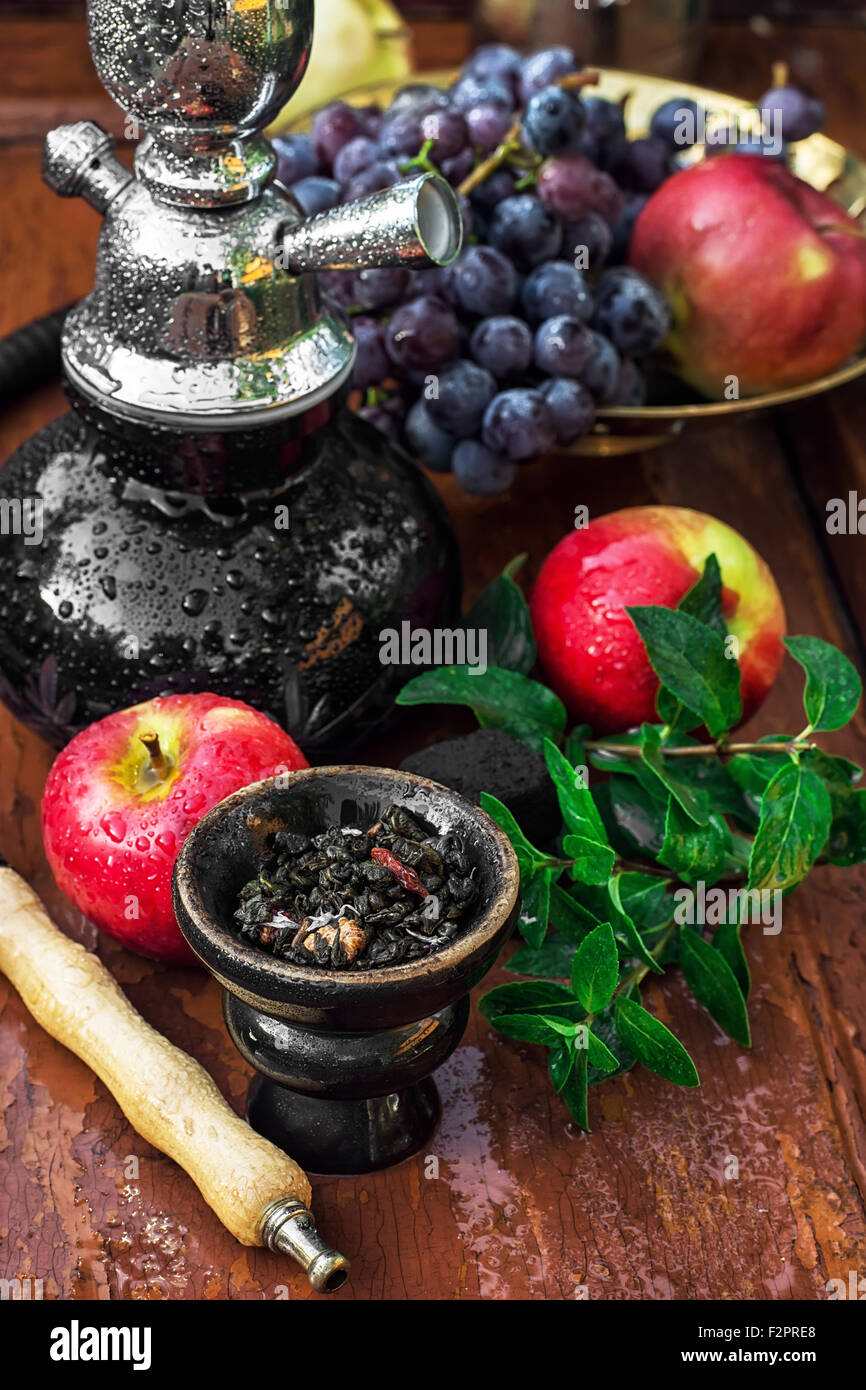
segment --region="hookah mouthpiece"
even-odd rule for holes
[[[312,1214],[304,1204],[296,1199],[283,1199],[272,1204],[265,1213],[261,1232],[264,1245],[274,1251],[290,1255],[303,1267],[312,1286],[320,1292],[336,1292],[347,1281],[350,1265],[347,1257],[328,1247],[319,1237]]]

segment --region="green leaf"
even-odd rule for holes
[[[862,693],[862,684],[855,668],[843,654],[830,644],[812,636],[795,636],[784,639],[785,647],[805,671],[807,679],[804,694],[804,706],[811,728],[816,732],[837,730],[847,724],[854,715]]]
[[[740,933],[741,929],[739,922],[727,921],[720,924],[715,930],[712,941],[712,947],[725,959],[735,978],[744,999],[748,999],[751,987],[751,976],[746,956],[742,945]]]
[[[589,1134],[588,1111],[588,1056],[585,1048],[575,1052],[575,1063],[561,1093],[576,1124]]]
[[[616,1008],[614,1003],[592,1022],[592,1035],[605,1046],[606,1051],[616,1061],[616,1071],[610,1070],[606,1061],[603,1067],[595,1067],[590,1060],[588,1078],[589,1084],[593,1085],[627,1072],[635,1065],[636,1057],[626,1046],[616,1029]],[[628,993],[639,998],[639,991],[635,985]]]
[[[574,994],[588,1012],[595,1013],[602,1011],[609,1003],[617,984],[619,972],[619,959],[616,941],[611,926],[607,923],[603,923],[593,930],[579,947],[572,963],[571,983]]]
[[[575,1051],[566,1043],[561,1043],[558,1047],[551,1049],[548,1060],[549,1073],[556,1093],[561,1092],[568,1080],[575,1063]]]
[[[715,884],[724,872],[732,844],[730,831],[724,819],[715,812],[710,812],[706,826],[696,827],[692,819],[686,815],[679,803],[671,796],[669,800],[666,823],[665,841],[658,857],[661,863],[672,870],[684,882],[692,885],[702,880],[708,885]]]
[[[558,933],[549,934],[542,945],[537,948],[525,946],[518,949],[505,965],[505,969],[514,973],[545,978],[570,978],[572,961],[577,947]]]
[[[773,777],[765,791],[761,803],[761,818],[750,856],[748,884],[750,889],[787,891],[805,878],[826,842],[831,829],[832,811],[829,793],[815,773],[803,765],[790,762]]]
[[[551,873],[550,869],[540,869],[531,877],[522,892],[518,915],[518,930],[529,946],[536,948],[540,947],[546,935],[548,926]]]
[[[507,835],[517,858],[522,880],[530,878],[537,870],[548,863],[550,857],[531,844],[523,833],[510,810],[495,797],[483,791],[480,797],[481,807]]]
[[[464,630],[487,631],[487,661],[489,665],[527,675],[536,662],[536,648],[529,611],[524,595],[511,576],[526,559],[526,555],[518,557],[487,587],[462,619],[461,626]]]
[[[544,754],[548,770],[555,786],[561,811],[568,830],[577,836],[604,847],[609,847],[606,832],[590,791],[577,783],[574,768],[549,738],[544,745]]]
[[[557,884],[553,883],[551,887],[550,908],[550,923],[570,942],[577,946],[600,920],[586,907],[577,902],[574,898]]]
[[[680,964],[685,978],[695,996],[728,1035],[744,1046],[750,1046],[751,1041],[746,1002],[735,975],[720,951],[716,950],[693,928],[684,927],[681,934]]]
[[[727,658],[724,639],[689,614],[658,607],[640,606],[626,609],[644,642],[652,666],[662,683],[690,710],[701,719],[713,737],[719,737],[738,722],[742,713],[740,693],[740,672],[737,662]]]
[[[675,1084],[683,1086],[698,1086],[700,1082],[694,1063],[685,1048],[663,1024],[634,1001],[619,997],[616,1006],[616,1027],[626,1046],[647,1068]]]
[[[632,919],[640,931],[657,927],[670,921],[673,906],[667,895],[667,884],[666,879],[636,871],[627,871],[619,876],[620,901],[623,909]]]
[[[613,849],[595,840],[576,835],[566,835],[563,840],[563,854],[574,862],[569,871],[573,879],[586,884],[600,884],[605,883],[613,868],[616,858]]]
[[[678,610],[687,614],[709,627],[724,639],[729,634],[723,612],[723,590],[721,570],[716,555],[712,554],[707,557],[701,578],[695,584],[686,594],[678,605]]]
[[[500,1015],[491,1021],[493,1027],[503,1035],[517,1041],[547,1046],[559,1046],[563,1036],[573,1037],[578,1024],[551,1016],[527,1013],[523,1014]]]
[[[618,1070],[620,1064],[617,1057],[595,1032],[581,1022],[578,1026],[574,1041],[575,1051],[586,1050],[590,1067],[596,1071],[608,1074]]]
[[[587,765],[587,751],[585,747],[586,740],[592,736],[590,726],[584,724],[576,726],[568,735],[565,744],[565,756],[573,767],[582,767]]]
[[[660,802],[631,777],[615,775],[594,792],[597,805],[606,825],[612,844],[628,858],[636,854],[656,858],[664,841],[666,800]]]
[[[451,666],[423,673],[408,682],[395,698],[399,705],[448,704],[467,705],[472,709],[481,726],[502,728],[542,750],[545,735],[558,743],[565,729],[566,711],[558,697],[545,686],[517,672],[490,666],[482,675],[476,668]]]
[[[614,874],[609,881],[607,889],[613,911],[612,924],[615,932],[623,939],[628,955],[636,957],[649,967],[654,973],[663,974],[663,970],[647,949],[633,920],[623,907],[620,890],[620,877]]]
[[[583,1017],[583,1011],[577,1006],[569,988],[549,980],[540,980],[502,985],[488,992],[479,1002],[479,1011],[491,1024],[500,1016],[520,1013],[541,1012],[557,1009],[567,1010],[567,1017]]]
[[[660,731],[655,726],[644,724],[641,729],[641,748],[642,760],[650,769],[664,788],[675,798],[687,816],[695,823],[702,826],[707,825],[708,809],[708,798],[706,792],[679,777],[662,750]]]
[[[862,779],[863,771],[858,765],[842,757],[826,754],[823,750],[811,749],[802,754],[802,762],[821,779],[830,794],[833,818],[829,838],[823,853],[827,860],[837,866],[848,867],[866,861],[866,789],[859,789],[856,784]]]

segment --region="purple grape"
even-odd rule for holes
[[[620,356],[611,342],[601,334],[594,330],[590,330],[593,342],[592,356],[579,374],[580,381],[600,404],[610,404],[615,399],[619,385],[621,368]]]
[[[355,275],[352,271],[321,271],[317,277],[320,288],[325,296],[334,304],[341,308],[346,309],[356,305],[354,285]]]
[[[451,101],[456,108],[462,112],[481,104],[492,105],[506,112],[514,111],[515,96],[511,86],[496,79],[481,79],[470,72],[461,77],[451,90]]]
[[[409,114],[418,118],[437,108],[444,109],[450,107],[450,99],[448,94],[440,88],[428,83],[412,83],[401,88],[396,94],[386,114],[386,120]]]
[[[628,259],[631,239],[635,224],[639,215],[648,200],[648,195],[630,192],[625,195],[625,205],[613,228],[613,245],[608,259],[615,263],[624,261]]]
[[[439,377],[437,397],[427,399],[427,409],[434,422],[442,429],[460,439],[470,438],[480,430],[485,413],[497,390],[497,381],[491,373],[472,361],[460,359],[450,365]]]
[[[459,351],[460,339],[459,324],[453,310],[439,298],[425,296],[410,301],[395,311],[386,330],[386,349],[395,366],[405,372],[435,373],[453,359]]]
[[[688,148],[698,141],[699,131],[704,119],[702,108],[691,98],[681,96],[668,99],[658,107],[651,118],[650,127],[650,135],[662,141],[671,152]]]
[[[464,74],[469,73],[483,80],[495,80],[511,87],[516,94],[520,79],[523,61],[521,54],[515,49],[507,45],[492,43],[478,47],[464,65]]]
[[[354,386],[363,390],[378,384],[390,376],[391,368],[385,348],[384,329],[376,319],[364,316],[354,318],[352,327],[357,346],[357,354],[353,377]]]
[[[460,112],[453,110],[437,110],[425,116],[422,121],[422,132],[425,141],[435,141],[431,153],[431,159],[438,164],[443,160],[454,158],[465,149],[468,141],[468,130],[466,120]]]
[[[359,136],[351,140],[338,152],[333,165],[334,176],[340,183],[345,184],[357,174],[368,168],[382,158],[381,146],[367,136]]]
[[[497,169],[472,192],[471,197],[472,206],[484,216],[488,216],[495,210],[496,206],[514,193],[516,181],[515,175],[507,169]]]
[[[557,441],[561,446],[568,446],[591,431],[595,422],[595,404],[589,390],[578,381],[560,377],[545,383],[539,388],[546,401],[553,419]]]
[[[563,251],[576,256],[585,256],[588,270],[595,271],[602,269],[611,254],[614,241],[614,233],[608,223],[596,212],[586,213],[583,218],[565,225],[563,236]]]
[[[366,309],[373,310],[381,309],[396,303],[405,297],[410,284],[410,274],[406,269],[396,268],[373,268],[362,270],[355,275],[354,280],[355,303]]]
[[[618,405],[638,407],[645,405],[647,400],[648,392],[646,380],[640,370],[630,358],[626,357],[622,359],[620,374],[615,395],[612,403]]]
[[[787,143],[794,143],[807,138],[822,128],[826,114],[823,102],[809,91],[786,84],[768,91],[758,102],[764,128]]]
[[[412,115],[406,115],[385,119],[379,134],[378,141],[385,157],[395,159],[399,161],[416,156],[420,151],[425,139],[421,119]]]
[[[500,380],[525,371],[529,368],[533,354],[533,336],[525,322],[513,316],[495,316],[482,320],[476,327],[471,338],[471,352],[476,361]]]
[[[362,119],[357,110],[343,102],[334,102],[321,109],[314,118],[312,130],[312,138],[318,156],[323,164],[331,166],[338,152],[351,140],[364,133],[362,127]]]
[[[542,165],[538,178],[538,195],[548,208],[567,221],[575,221],[591,212],[598,212],[612,227],[622,212],[624,197],[611,175],[599,170],[583,154],[569,153],[548,160]]]
[[[440,170],[443,175],[453,187],[459,187],[475,166],[475,158],[471,149],[466,148],[455,156],[440,161]]]
[[[491,403],[485,415],[483,426],[483,441],[487,448],[516,462],[540,456],[550,451],[556,442],[556,433],[552,415],[546,402],[539,391],[520,388],[501,393]]]
[[[650,283],[637,271],[629,267],[616,267],[604,270],[596,285],[596,308],[593,325],[623,354],[641,356],[652,351],[661,344],[670,328],[672,320],[671,312],[663,293]]]
[[[455,478],[462,489],[470,495],[482,497],[496,496],[508,490],[512,485],[517,472],[516,465],[476,440],[463,440],[454,449],[452,466]]]
[[[465,116],[470,144],[485,154],[491,153],[501,145],[509,131],[512,123],[511,116],[500,108],[489,104],[482,104],[471,107],[465,112]]]
[[[787,147],[783,142],[774,141],[766,134],[759,130],[743,131],[736,125],[729,127],[719,126],[707,132],[706,155],[733,154],[758,156],[785,160],[787,156]]]
[[[527,104],[535,93],[582,68],[571,49],[564,47],[553,47],[539,52],[527,58],[522,64],[520,82],[520,94],[523,106]]]
[[[455,446],[455,440],[435,423],[429,413],[426,402],[422,397],[417,401],[408,414],[405,427],[405,435],[409,451],[423,462],[430,469],[440,472],[449,472],[451,468],[452,456]]]
[[[497,206],[491,219],[488,235],[491,245],[511,259],[519,270],[526,270],[557,257],[562,241],[562,226],[551,210],[536,195],[527,193],[513,195]]]
[[[592,317],[594,309],[594,300],[585,274],[567,261],[551,261],[537,267],[527,278],[522,289],[521,302],[527,319],[534,328],[544,321],[564,314],[588,322]]]
[[[535,93],[529,101],[523,118],[522,127],[525,141],[540,154],[546,156],[557,155],[576,148],[585,120],[585,115],[582,102],[575,93],[556,86],[548,86]]]
[[[539,370],[553,377],[577,377],[590,360],[593,350],[593,340],[589,329],[579,319],[565,315],[548,318],[538,329],[535,337],[534,354],[535,363]]]
[[[380,160],[352,177],[343,189],[343,204],[366,198],[377,192],[390,187],[401,180],[402,176],[399,166],[395,162],[387,160]]]
[[[310,177],[320,172],[320,162],[311,137],[307,135],[290,135],[274,138],[273,143],[277,159],[276,178],[287,187],[302,179]]]
[[[517,273],[511,261],[494,248],[487,246],[470,246],[451,269],[448,276],[449,294],[464,312],[484,317],[505,314],[513,307],[517,294]]]
[[[576,149],[601,169],[608,171],[613,168],[622,155],[626,142],[626,128],[622,108],[617,104],[604,98],[590,95],[583,98],[585,125]]]
[[[306,217],[312,217],[335,208],[340,201],[342,191],[340,184],[335,180],[319,176],[313,176],[302,180],[292,186],[291,193]]]
[[[617,179],[623,189],[650,194],[664,182],[671,172],[671,153],[667,143],[655,136],[650,136],[628,141],[623,155],[614,172]]]

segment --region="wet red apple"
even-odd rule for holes
[[[723,609],[730,635],[738,638],[744,720],[756,711],[776,679],[784,653],[785,614],[781,598],[768,566],[740,533],[711,516],[685,508],[651,506],[626,509],[603,516],[566,536],[546,558],[531,596],[531,612],[540,661],[548,682],[577,720],[602,733],[622,732],[643,722],[658,723],[655,702],[659,682],[650,665],[641,639],[625,608],[634,605],[658,605],[674,608],[702,574],[705,561],[714,552],[719,562],[723,584]]]
[[[667,343],[681,375],[710,398],[749,396],[809,383],[844,364],[866,340],[866,245],[862,228],[839,205],[790,173],[780,161],[759,155],[719,155],[674,175],[650,198],[635,224],[629,262],[666,293],[675,318]]]
[[[46,854],[59,886],[80,910],[102,930],[143,955],[171,963],[198,963],[176,924],[171,901],[171,877],[175,858],[190,831],[208,810],[235,790],[274,774],[309,766],[291,737],[267,717],[244,703],[207,693],[164,696],[113,714],[89,726],[70,742],[52,765],[43,796],[42,819]]]

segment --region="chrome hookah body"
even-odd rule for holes
[[[347,322],[319,291],[315,271],[368,266],[449,264],[460,251],[460,208],[445,182],[427,174],[309,221],[274,177],[275,155],[263,132],[304,76],[312,40],[313,0],[88,0],[90,38],[96,69],[138,140],[133,174],[117,158],[106,133],[87,121],[51,132],[45,142],[44,177],[60,196],[83,196],[103,215],[94,288],[65,321],[62,355],[72,409],[29,440],[0,472],[0,499],[28,499],[41,507],[41,539],[5,535],[0,543],[0,697],[42,734],[59,743],[96,717],[156,694],[207,689],[250,702],[282,722],[305,748],[335,750],[350,743],[386,711],[403,673],[379,662],[379,632],[407,620],[428,628],[452,621],[459,599],[459,563],[444,511],[422,472],[388,439],[345,408],[356,350]]]

